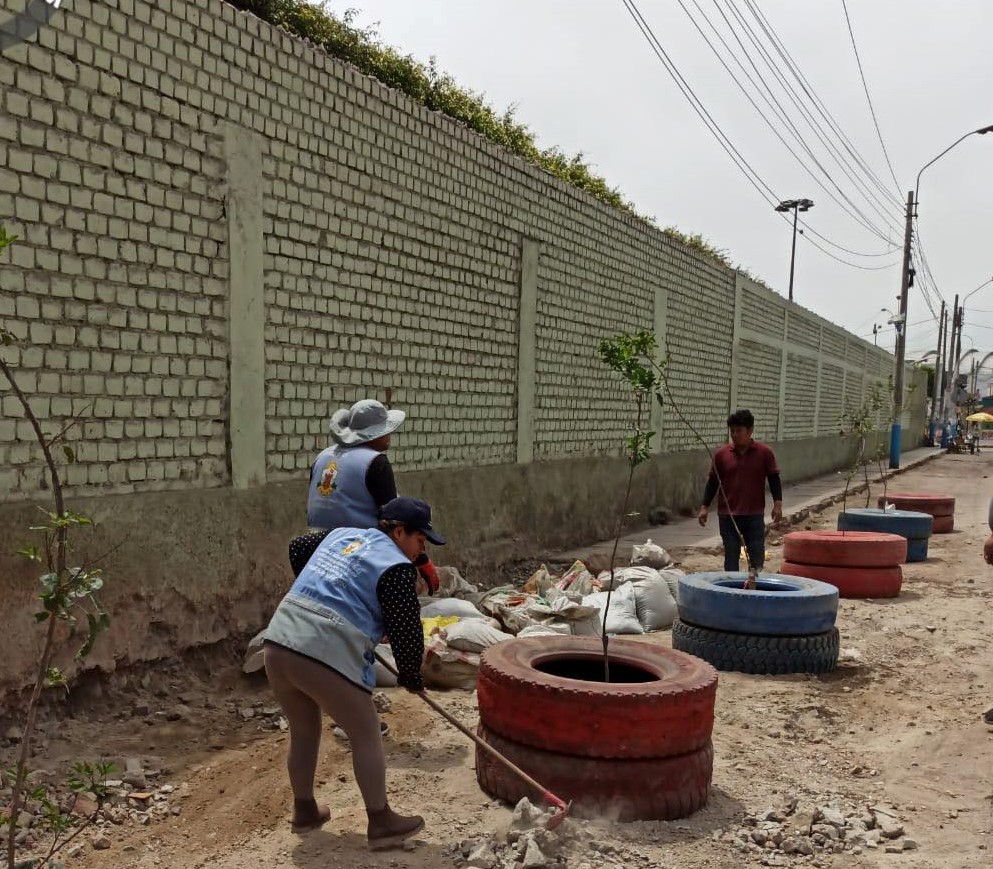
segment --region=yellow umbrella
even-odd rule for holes
[[[965,418],[965,422],[993,422],[993,415],[985,412],[977,412],[970,415]]]

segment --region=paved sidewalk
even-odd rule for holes
[[[706,527],[701,527],[695,517],[678,517],[664,526],[648,526],[621,539],[618,549],[618,562],[625,563],[629,562],[632,545],[643,543],[649,536],[652,541],[668,550],[693,549],[717,549],[723,546],[718,532],[715,508]],[[804,512],[842,494],[844,490],[844,476],[837,471],[816,478],[784,486],[784,520],[798,521]],[[564,552],[548,553],[542,560],[550,564],[569,563],[593,553],[600,553],[608,560],[614,543],[613,539],[594,543]],[[945,453],[939,448],[923,447],[901,453],[901,468],[894,470],[886,469],[886,478],[901,474]],[[859,476],[852,484],[849,495],[864,490],[864,484],[858,485]],[[876,473],[869,478],[875,482],[883,478]]]

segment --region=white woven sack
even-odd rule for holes
[[[602,620],[607,634],[643,634],[644,630],[639,621],[637,615],[634,590],[630,584],[626,583],[610,593],[609,613],[606,611],[608,592],[598,592],[584,597],[583,601],[584,605],[596,606],[600,611]]]

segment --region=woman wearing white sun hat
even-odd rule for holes
[[[390,444],[390,435],[404,422],[404,411],[388,409],[380,402],[373,399],[362,399],[348,408],[337,410],[330,420],[330,434],[336,443],[319,453],[312,467],[307,506],[307,521],[311,528],[324,530],[345,527],[369,528],[376,525],[378,508],[398,495],[392,468],[385,454]]]

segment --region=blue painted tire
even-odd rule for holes
[[[743,587],[747,574],[743,572],[711,572],[685,575],[679,578],[678,610],[680,619],[686,623],[713,630],[763,636],[798,636],[823,633],[834,627],[837,613],[839,594],[837,588],[826,583],[806,578],[774,574],[759,575],[756,589],[746,591]]]
[[[927,560],[928,548],[928,538],[922,538],[908,540],[906,562],[921,562]]]
[[[906,538],[910,541],[930,537],[933,529],[933,516],[925,513],[901,510],[885,511],[875,508],[848,509],[839,514],[836,527],[842,531],[873,531],[897,534]]]

